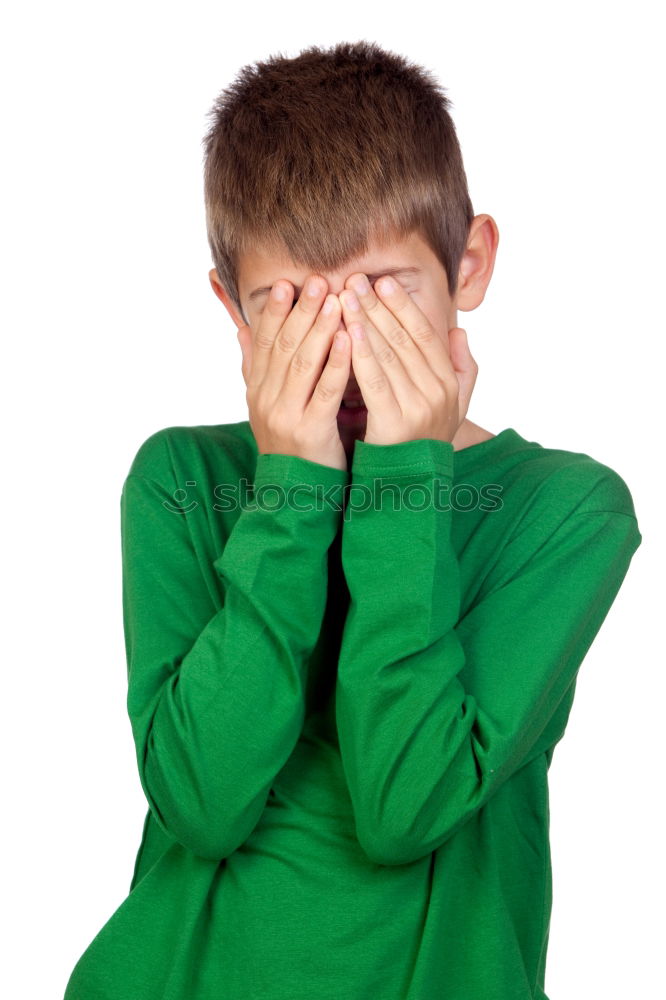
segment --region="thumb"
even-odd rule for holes
[[[462,328],[453,328],[449,333],[449,347],[450,359],[459,384],[459,397],[462,415],[466,414],[469,403],[476,381],[478,373],[478,365],[470,351],[466,331]]]
[[[246,325],[239,328],[237,332],[237,339],[241,348],[242,360],[242,372],[246,387],[251,369],[252,352],[251,345],[251,331],[249,326]]]
[[[453,367],[457,374],[462,374],[467,372],[476,364],[470,352],[466,330],[456,327],[448,331],[449,351],[450,359]]]

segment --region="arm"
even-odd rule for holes
[[[468,612],[459,620],[461,597],[460,568],[451,540],[452,510],[393,510],[390,501],[345,515],[341,558],[351,598],[339,659],[336,706],[341,755],[353,805],[359,841],[371,859],[387,865],[410,863],[437,849],[477,812],[513,773],[562,738],[572,702],[577,671],[614,600],[641,538],[625,484],[616,474],[599,479],[580,503],[581,481],[563,467],[548,480],[522,512]],[[422,439],[389,446],[356,444],[351,486],[381,475],[391,482],[433,484],[434,477],[452,484],[453,448],[449,442]]]
[[[307,512],[285,505],[268,510],[276,501],[273,490],[266,497],[266,507],[247,505],[234,524],[223,551],[212,565],[224,586],[224,604],[217,611],[204,581],[187,520],[204,514],[201,510],[186,514],[167,509],[179,484],[166,472],[162,482],[131,472],[124,483],[121,500],[123,608],[128,670],[127,706],[135,742],[140,781],[152,812],[162,830],[197,855],[222,860],[246,840],[262,814],[273,779],[290,755],[303,727],[306,664],[319,636],[326,601],[327,551],[342,518],[331,503]],[[318,483],[326,488],[347,482],[348,473],[293,456],[260,453],[256,466],[255,491],[263,484]],[[301,489],[295,502],[302,507],[315,498]]]

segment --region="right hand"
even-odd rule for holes
[[[351,343],[347,331],[339,331],[343,341],[342,350],[331,344],[340,323],[341,305],[337,295],[327,294],[328,284],[322,276],[313,277],[318,288],[314,296],[307,294],[311,275],[292,310],[294,286],[284,278],[276,281],[266,302],[253,344],[251,328],[247,325],[238,329],[238,338],[243,356],[243,369],[250,424],[260,452],[292,455],[342,470],[348,470],[347,457],[338,431],[337,416],[349,378],[351,361]],[[276,300],[273,293],[277,285],[288,293],[282,301]],[[332,309],[327,315],[320,311],[325,302],[330,302]]]

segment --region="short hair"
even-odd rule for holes
[[[246,322],[237,286],[239,257],[258,245],[314,272],[341,269],[347,261],[367,253],[371,242],[384,246],[417,231],[439,259],[447,275],[449,292],[453,298],[474,214],[455,127],[448,110],[451,103],[433,74],[398,54],[385,51],[373,42],[341,42],[326,50],[313,44],[291,59],[281,54],[242,67],[233,83],[217,97],[208,115],[211,121],[204,139],[204,194],[208,240],[217,276]]]

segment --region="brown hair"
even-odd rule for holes
[[[459,268],[474,214],[454,124],[447,110],[451,104],[433,74],[372,42],[342,42],[327,50],[312,45],[293,58],[278,55],[242,68],[234,82],[218,96],[208,115],[212,120],[204,139],[204,194],[208,242],[217,275],[246,322],[237,288],[239,256],[258,245],[314,272],[340,269],[346,261],[366,253],[373,240],[382,245],[418,231],[439,259],[447,275],[450,296],[455,295]]]

